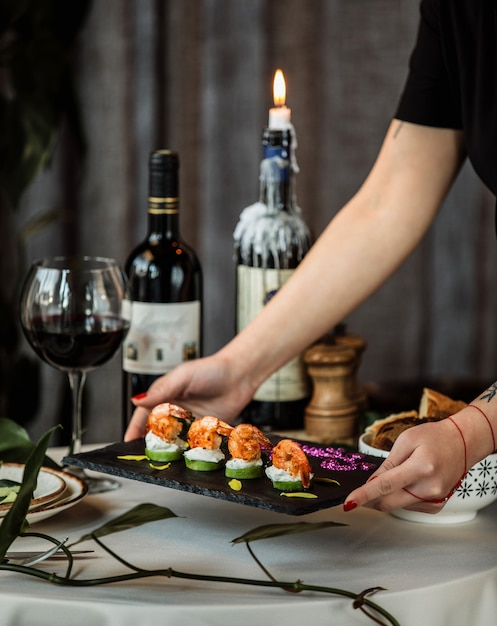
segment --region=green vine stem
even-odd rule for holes
[[[0,571],[10,571],[42,579],[55,585],[77,587],[86,587],[111,584],[145,578],[156,577],[175,578],[208,582],[230,583],[249,586],[277,588],[296,593],[300,593],[305,591],[336,595],[351,598],[354,602],[354,608],[361,608],[365,607],[384,617],[391,626],[400,626],[399,622],[389,613],[379,605],[365,597],[366,593],[359,594],[349,591],[326,586],[306,584],[300,581],[292,581],[262,580],[202,574],[192,574],[170,568],[162,569],[147,570],[134,566],[115,554],[111,550],[95,537],[98,544],[127,567],[134,571],[130,573],[99,578],[83,579],[72,579],[67,576],[61,576],[31,567],[6,563],[0,563]],[[364,613],[378,624],[385,624],[368,612]]]
[[[359,609],[375,622],[379,624],[384,624],[380,621],[375,616],[365,609],[365,599],[367,595],[371,595],[378,591],[385,590],[381,587],[374,587],[364,591],[355,598],[353,606]],[[253,559],[270,580],[277,582],[277,581],[274,577],[259,559],[254,552],[249,542],[247,542],[246,546],[250,554]],[[301,589],[295,589],[294,585],[290,588],[284,588],[285,591],[292,593],[298,593]]]

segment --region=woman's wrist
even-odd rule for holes
[[[489,402],[483,393],[466,407],[452,416],[453,420],[460,429],[464,438],[467,452],[467,469],[470,469],[473,465],[492,453],[496,451],[497,417],[497,396]]]
[[[254,394],[264,379],[261,375],[262,368],[259,363],[260,351],[254,346],[248,346],[241,335],[237,335],[213,356],[221,361],[225,370],[229,374],[232,384],[241,385],[249,389],[252,395]]]
[[[494,427],[490,419],[484,409],[480,406],[473,402],[469,406],[474,409],[478,411],[485,420],[488,425],[489,430],[492,443],[492,452],[495,452],[497,448],[496,441],[495,432]]]

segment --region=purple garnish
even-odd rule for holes
[[[335,471],[355,471],[357,470],[368,471],[375,468],[374,464],[370,463],[365,460],[365,455],[359,452],[349,451],[343,448],[321,447],[303,444],[302,448],[307,455],[321,459],[320,466],[324,469]]]

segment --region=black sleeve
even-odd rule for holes
[[[440,0],[421,0],[421,18],[415,46],[410,59],[408,76],[395,115],[397,119],[427,126],[462,129],[460,103],[449,77],[447,53],[443,46],[442,27],[440,21]]]

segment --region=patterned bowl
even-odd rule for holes
[[[493,453],[474,465],[468,472],[462,483],[454,492],[441,511],[435,514],[430,514],[402,509],[398,509],[390,513],[396,517],[413,522],[433,524],[450,524],[470,521],[476,517],[478,511],[497,500],[497,453]],[[369,455],[386,458],[389,453],[369,445],[369,437],[366,433],[359,438],[359,451]]]

